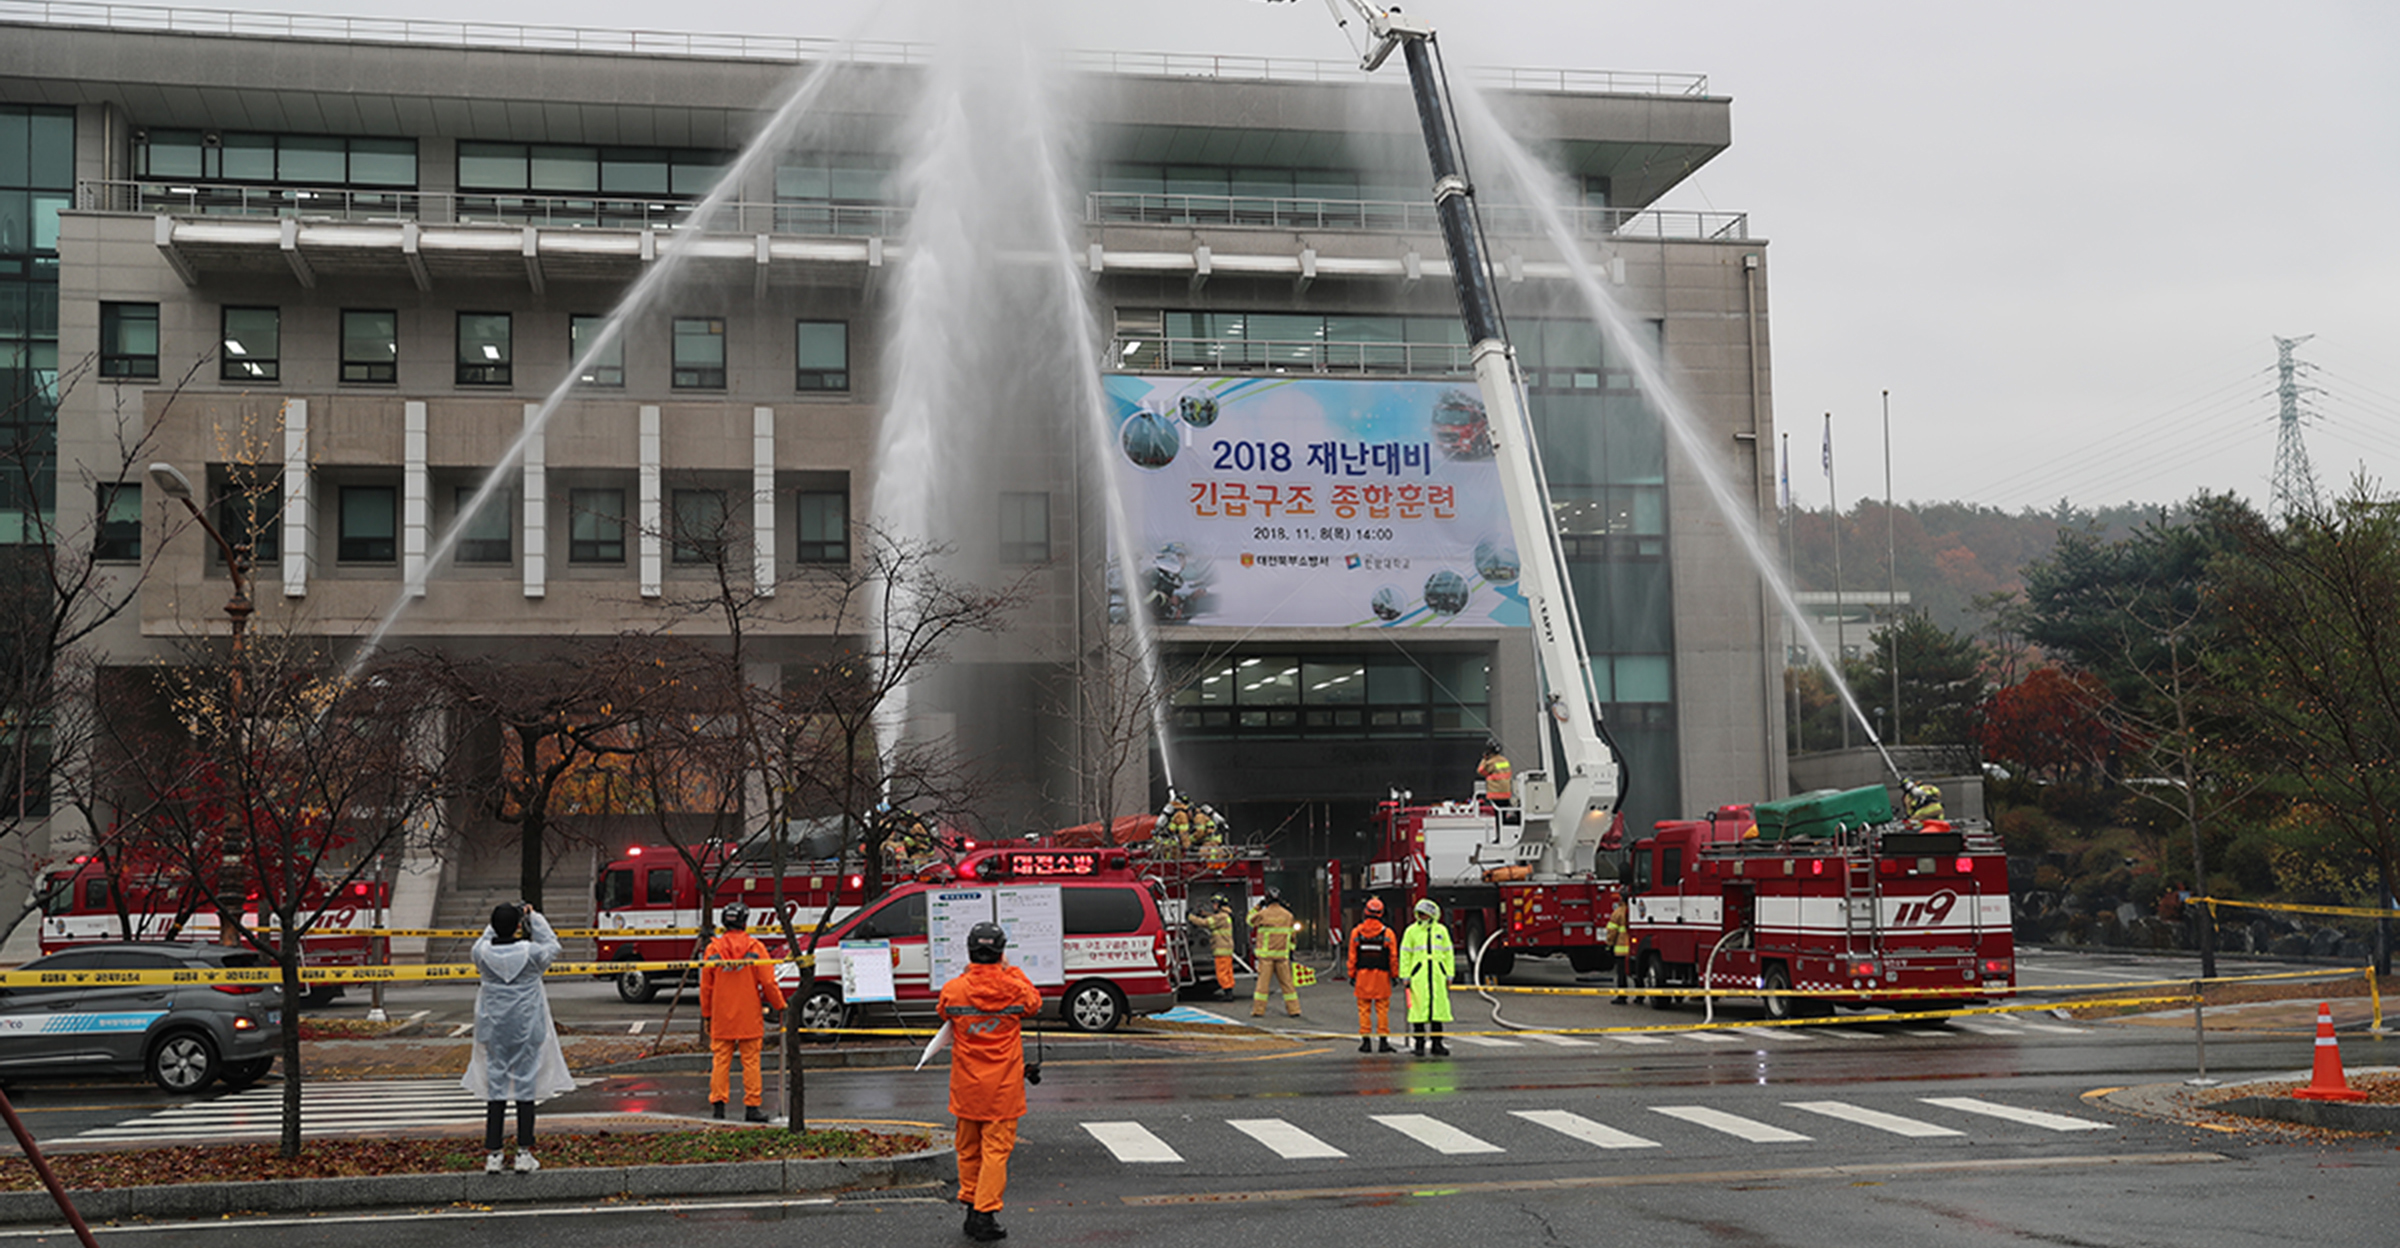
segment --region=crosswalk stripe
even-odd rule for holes
[[[1652,1111],[1755,1143],[1806,1142],[1811,1137],[1744,1117],[1702,1106],[1651,1106]]]
[[[1609,1033],[1601,1038],[1620,1043],[1639,1046],[1665,1045],[1671,1042],[1660,1036],[1636,1033]]]
[[[1347,1153],[1282,1119],[1227,1119],[1228,1125],[1256,1140],[1286,1159],[1343,1158]]]
[[[1919,1120],[1835,1101],[1786,1102],[1789,1107],[1846,1121],[1910,1138],[1926,1138],[1960,1136],[1965,1133]]]
[[[1727,1033],[1756,1039],[1767,1039],[1806,1043],[1811,1037],[1803,1033],[1802,1029],[1775,1027],[1738,1027],[1729,1029]]]
[[[312,1085],[302,1089],[301,1124],[304,1137],[388,1126],[396,1121],[412,1125],[446,1126],[473,1123],[482,1117],[486,1106],[451,1079]],[[270,1085],[166,1109],[135,1119],[93,1128],[70,1137],[80,1142],[126,1142],[172,1138],[229,1139],[280,1134],[282,1088]]]
[[[1920,1099],[1925,1103],[1962,1112],[1981,1115],[2057,1131],[2112,1130],[2115,1124],[2025,1109],[1971,1097],[1930,1097]]]
[[[1558,1047],[1593,1047],[1592,1041],[1578,1037],[1545,1033],[1524,1033],[1525,1039]]]
[[[1878,1033],[1858,1031],[1848,1027],[1829,1025],[1817,1025],[1807,1029],[1812,1038],[1826,1039],[1843,1042],[1868,1042],[1883,1039],[1882,1035]]]
[[[1945,1028],[1935,1027],[1927,1028],[1897,1028],[1898,1034],[1923,1038],[1950,1038],[1954,1033]]]
[[[1952,1020],[1952,1027],[1979,1034],[1997,1036],[2018,1036],[2023,1034],[2020,1028],[1992,1020],[1980,1019],[1957,1018]]]
[[[1414,1114],[1370,1115],[1373,1120],[1447,1155],[1502,1153],[1504,1149],[1426,1115]]]
[[[1128,1122],[1086,1122],[1081,1124],[1086,1132],[1107,1148],[1120,1162],[1137,1163],[1178,1163],[1184,1159],[1169,1145],[1138,1123]]]
[[[1699,1042],[1717,1044],[1737,1044],[1742,1042],[1740,1037],[1708,1031],[1673,1033],[1680,1038]]]
[[[2020,1026],[2029,1030],[2053,1034],[2066,1034],[2077,1035],[2090,1034],[2090,1029],[2054,1023],[2020,1019],[2015,1021]]]
[[[1519,1040],[1466,1034],[1456,1034],[1448,1037],[1452,1042],[1477,1047],[1524,1047]]]
[[[1628,1149],[1661,1147],[1657,1142],[1627,1133],[1567,1111],[1551,1110],[1511,1111],[1514,1116],[1605,1149]]]

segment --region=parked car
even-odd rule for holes
[[[282,992],[270,984],[133,984],[23,985],[0,987],[0,1078],[86,1074],[142,1074],[170,1093],[195,1093],[217,1080],[237,1090],[265,1077],[279,1052]],[[82,946],[28,962],[21,971],[169,971],[266,966],[269,962],[252,949],[178,942],[125,942]]]

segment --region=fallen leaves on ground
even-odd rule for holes
[[[2209,983],[2204,990],[2205,1006],[2212,1007],[2287,1001],[2316,1001],[2371,996],[2365,975],[2353,973],[2343,977],[2314,980],[2259,980]],[[2078,1020],[2101,1020],[2151,1012],[2163,1008],[2156,1004],[2082,1006],[2071,1000],[2060,1003]],[[2377,981],[2376,992],[2387,999],[2400,990],[2400,976],[2383,976]],[[2123,995],[2118,992],[2104,992],[2100,1000]]]
[[[59,1180],[69,1188],[85,1189],[184,1183],[259,1181],[478,1171],[486,1159],[479,1139],[407,1139],[309,1140],[298,1159],[284,1159],[274,1144],[193,1145],[110,1152],[52,1154],[47,1158]],[[888,1157],[929,1148],[925,1134],[824,1130],[794,1133],[778,1129],[721,1128],[691,1131],[540,1135],[534,1150],[544,1169],[661,1165],[699,1165],[762,1160]],[[22,1158],[0,1159],[0,1190],[38,1190],[41,1183]]]

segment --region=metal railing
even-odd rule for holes
[[[427,224],[481,224],[600,229],[677,229],[688,225],[696,201],[664,197],[563,196],[478,192],[424,192],[405,190],[240,185],[169,179],[87,180],[78,183],[76,204],[81,211],[197,216],[264,217],[354,221],[414,221]],[[735,202],[722,205],[705,228],[730,233],[860,237],[893,237],[905,230],[908,210],[894,206],[816,202]]]
[[[1438,233],[1441,225],[1431,201],[1362,200],[1095,192],[1086,195],[1086,221],[1093,224],[1248,226],[1283,229],[1352,230],[1387,233]],[[1562,210],[1571,228],[1582,237],[1733,240],[1747,239],[1746,213],[1576,207]],[[1484,203],[1477,208],[1488,233],[1510,237],[1540,237],[1548,232],[1538,213],[1519,205]]]
[[[924,64],[934,52],[931,43],[885,40],[843,40],[802,37],[282,13],[70,0],[0,0],[0,22],[101,28],[123,31],[433,46],[797,62],[820,61],[885,65]],[[1366,77],[1354,61],[1327,59],[1070,50],[1063,59],[1070,69],[1115,75],[1262,81],[1355,82]],[[1495,88],[1593,94],[1706,96],[1706,75],[1598,70],[1501,68],[1469,70],[1472,81]]]
[[[1186,369],[1302,372],[1340,374],[1466,375],[1472,371],[1470,347],[1446,343],[1358,342],[1166,337],[1143,335],[1120,335],[1111,345],[1109,358],[1117,370],[1133,372]]]

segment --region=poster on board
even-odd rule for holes
[[[851,1003],[891,1002],[896,1000],[893,953],[889,940],[842,941],[839,946],[843,999]]]
[[[930,986],[935,993],[968,965],[966,939],[977,922],[997,921],[1008,934],[1008,958],[1037,985],[1054,986],[1064,984],[1063,935],[1063,906],[1060,888],[1054,884],[936,890],[928,895],[928,954]]]
[[[1157,622],[1180,625],[1414,628],[1525,626],[1531,617],[1517,580],[1521,564],[1506,512],[1486,414],[1472,385],[1454,382],[1303,377],[1110,374],[1104,379],[1116,425],[1114,474],[1138,556],[1130,575],[1115,575],[1113,610],[1145,609]]]
[[[960,973],[967,964],[966,939],[973,924],[992,918],[991,890],[980,888],[935,889],[927,895],[929,989],[938,995],[942,986]]]

